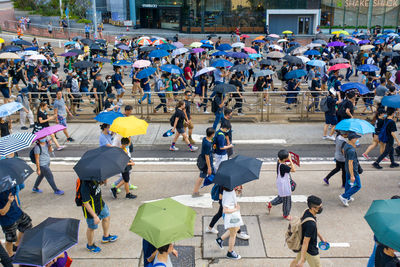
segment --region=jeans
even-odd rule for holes
[[[38,188],[43,178],[45,177],[48,182],[53,190],[54,192],[58,190],[54,180],[54,177],[50,169],[49,165],[45,165],[47,166],[40,166],[40,174],[37,178],[33,187],[34,188]]]
[[[353,69],[352,68],[348,68],[346,74],[345,79],[348,80],[351,76],[353,73]]]
[[[342,195],[342,197],[348,200],[349,200],[352,195],[353,195],[361,189],[361,185],[360,176],[357,174],[354,175],[355,177],[354,185],[352,186],[348,183],[350,183],[350,174],[348,173],[346,173],[346,178],[345,191]]]
[[[161,102],[159,105],[155,107],[155,110],[158,110],[159,108],[163,107],[164,113],[168,112],[167,111],[166,104],[166,95],[163,93],[159,93],[158,96],[160,98],[160,102]]]
[[[218,110],[215,114],[215,120],[213,124],[213,128],[216,129],[217,129],[217,127],[219,123],[223,117],[223,113],[221,109],[219,112]]]
[[[385,157],[389,155],[390,160],[392,164],[395,163],[394,158],[394,152],[393,143],[387,143],[385,147],[385,149],[383,153],[377,158],[376,163],[378,163],[379,164]]]
[[[314,104],[314,108],[317,109],[318,109],[319,101],[319,97],[317,96],[312,98],[312,103],[308,106],[307,110],[310,111],[310,110]]]
[[[242,113],[242,111],[243,99],[240,97],[236,97],[234,98],[235,100],[235,106],[234,104],[233,109],[237,109],[236,108],[238,109],[238,113]]]
[[[148,104],[151,104],[151,95],[150,91],[144,91],[144,95],[140,101],[138,102],[141,103],[147,98],[148,100]]]
[[[373,251],[368,261],[367,266],[368,267],[375,267],[375,257],[377,245],[375,241]]]
[[[209,225],[210,228],[213,228],[217,222],[222,216],[223,211],[222,200],[219,200],[219,207],[218,211],[213,217]]]

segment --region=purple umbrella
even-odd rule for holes
[[[331,47],[337,47],[344,46],[346,45],[342,42],[337,41],[329,43],[328,42],[328,46]]]
[[[76,56],[77,56],[77,53],[72,52],[68,52],[66,53],[60,54],[60,56],[67,57],[73,56],[71,57]]]
[[[117,48],[123,50],[129,51],[131,49],[127,46],[122,44],[121,45],[117,45]]]
[[[241,52],[234,52],[230,54],[230,57],[235,58],[242,58],[240,59],[248,58],[249,56],[248,54]]]
[[[33,141],[35,141],[43,138],[55,133],[63,130],[67,128],[66,127],[58,124],[59,125],[55,125],[44,128],[39,131],[35,133],[36,136]]]
[[[358,44],[363,45],[371,42],[369,41],[371,40],[362,40],[358,42]]]
[[[184,47],[184,44],[180,42],[173,42],[175,43],[171,43],[178,48],[180,48]]]
[[[200,53],[204,51],[206,51],[202,48],[195,48],[191,50],[190,49],[190,53]]]

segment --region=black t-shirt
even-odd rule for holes
[[[46,112],[42,112],[39,108],[37,115],[37,122],[41,127],[46,128],[44,127],[49,127],[49,123],[48,121],[43,123],[40,123],[39,118],[43,118],[41,119],[45,120],[49,117],[48,116]]]
[[[343,119],[351,118],[350,117],[346,112],[347,109],[349,109],[351,114],[354,114],[354,106],[353,104],[350,100],[346,99],[345,99],[342,104],[341,111],[343,112],[339,115],[341,115]]]
[[[386,131],[387,136],[388,138],[388,142],[386,143],[391,144],[395,143],[394,142],[394,139],[391,133],[397,131],[397,129],[396,125],[394,121],[390,119],[391,120],[387,120]]]
[[[185,108],[186,114],[189,120],[191,119],[190,108],[190,106],[192,102],[188,100],[184,100],[185,104]]]
[[[105,96],[104,95],[105,91],[105,87],[102,81],[100,80],[95,80],[93,83],[93,88],[96,88],[97,93],[102,93],[101,95]]]
[[[177,108],[175,112],[175,118],[178,118],[178,122],[177,123],[176,128],[184,128],[183,123],[185,119],[185,115],[183,111]]]
[[[105,204],[102,198],[101,192],[101,188],[99,183],[94,181],[81,181],[81,186],[80,193],[81,191],[82,202],[84,203],[88,202],[96,214],[99,215]],[[82,207],[85,218],[93,218],[86,210],[86,209],[83,204]]]
[[[384,119],[377,118],[375,124],[375,134],[379,134],[382,128],[384,123]]]
[[[327,99],[327,106],[329,110],[326,112],[324,113],[327,115],[334,116],[335,114],[336,108],[335,110],[336,103],[336,99],[331,96],[328,96]]]
[[[316,221],[308,221],[302,224],[302,241],[300,242],[303,242],[304,237],[309,237],[310,241],[308,246],[307,253],[313,256],[315,256],[319,254],[318,248],[317,245],[317,236],[318,238],[317,232],[316,217],[313,216],[309,210],[306,210],[301,220],[303,220],[309,217],[311,217]]]
[[[278,168],[280,164],[280,171],[279,169],[281,176],[282,178],[286,173],[290,173],[291,169],[292,168],[285,164],[282,164],[278,162],[277,165],[277,174],[278,172]]]
[[[111,107],[112,105],[112,101],[109,101],[107,98],[104,103],[104,109],[107,109]]]
[[[1,137],[4,137],[10,135],[9,128],[9,123],[6,121],[3,123],[0,122],[0,129]]]
[[[0,75],[0,83],[8,82],[8,81],[7,77]],[[8,88],[7,84],[0,84],[0,89],[6,89]]]
[[[88,88],[89,86],[89,80],[87,76],[88,75],[81,74],[79,80],[81,83],[81,88]]]
[[[311,88],[310,90],[314,92],[312,93],[311,93],[313,97],[315,97],[319,95],[319,90],[315,89],[318,88],[320,89],[321,87],[320,82],[319,80],[315,80],[313,79],[311,83]]]
[[[222,102],[222,96],[221,94],[217,94],[214,99],[215,102],[218,106],[217,112],[222,112],[222,108],[220,106]]]
[[[384,249],[383,245],[378,245],[376,249],[375,260],[375,267],[398,267],[400,266],[400,262],[398,258],[396,257],[392,257],[384,253]]]

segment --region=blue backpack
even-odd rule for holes
[[[386,119],[379,133],[378,137],[380,142],[385,143],[387,143],[389,138],[388,139],[387,126],[389,122],[390,121],[391,121],[390,119]]]
[[[216,184],[215,183],[211,191],[211,196],[212,200],[217,201],[219,201],[220,187],[220,185]]]

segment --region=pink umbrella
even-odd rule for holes
[[[175,43],[171,43],[178,48],[180,48],[184,47],[184,44],[180,42],[173,42]]]
[[[147,67],[151,65],[151,62],[147,60],[137,60],[133,65],[134,68],[143,68]]]
[[[63,130],[67,128],[66,127],[58,124],[59,125],[55,125],[44,128],[39,131],[35,133],[36,136],[33,141],[35,141],[43,138],[55,133]]]
[[[250,36],[245,34],[240,35],[241,38],[250,38]]]
[[[248,53],[253,54],[257,54],[257,51],[254,49],[250,47],[244,47],[243,50]]]
[[[351,68],[351,65],[349,64],[336,64],[334,65],[327,70],[329,71],[333,71],[347,68]]]
[[[200,53],[204,51],[206,51],[202,48],[195,48],[191,50],[190,49],[190,53]]]
[[[275,34],[269,34],[268,37],[277,38],[279,38],[279,35]]]

